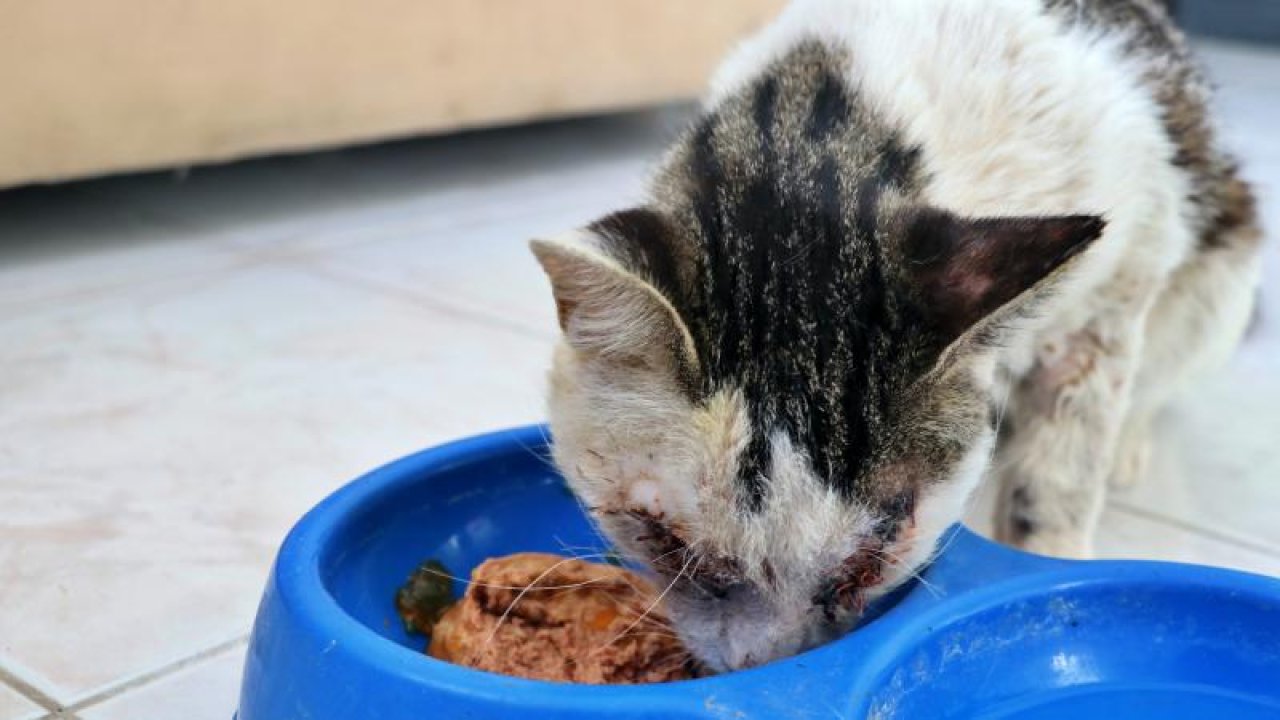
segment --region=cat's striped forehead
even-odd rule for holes
[[[899,271],[877,237],[891,230],[882,208],[911,195],[920,172],[918,155],[893,133],[877,126],[841,78],[841,54],[823,45],[805,44],[748,86],[707,113],[670,155],[655,189],[665,212],[633,211],[612,216],[594,226],[614,254],[657,286],[679,311],[697,351],[702,373],[689,393],[701,399],[728,387],[740,392],[752,425],[751,440],[737,466],[748,504],[757,508],[765,492],[775,433],[783,432],[811,464],[815,475],[848,497],[860,493],[859,482],[889,422],[893,401],[932,358],[938,344],[900,290]]]

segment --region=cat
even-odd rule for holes
[[[1151,0],[795,0],[774,23],[736,49],[716,75],[702,113],[666,154],[642,205],[611,214],[584,228],[530,244],[551,283],[562,333],[548,384],[555,462],[608,538],[665,579],[668,611],[691,651],[715,671],[748,667],[801,651],[849,631],[866,605],[911,577],[929,558],[980,482],[999,483],[996,536],[1011,545],[1052,556],[1087,557],[1108,484],[1127,485],[1144,472],[1151,418],[1178,388],[1225,359],[1245,329],[1258,283],[1260,238],[1251,191],[1217,141],[1208,114],[1208,93],[1183,36]]]

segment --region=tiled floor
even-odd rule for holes
[[[0,720],[57,717],[91,720],[227,720],[233,711],[245,636],[272,553],[291,522],[320,497],[363,470],[429,443],[540,418],[542,377],[554,331],[542,276],[523,248],[527,237],[567,229],[637,196],[644,170],[682,115],[672,112],[584,121],[197,170],[187,177],[151,175],[0,194],[0,535]],[[1163,422],[1161,453],[1146,484],[1112,501],[1100,545],[1107,555],[1175,558],[1280,573],[1280,434],[1280,291],[1272,291],[1262,327],[1223,376],[1208,383]],[[1216,46],[1209,55],[1222,83],[1226,121],[1263,193],[1272,227],[1280,227],[1280,145],[1271,126],[1280,111],[1280,56]],[[1275,251],[1269,253],[1269,278],[1280,279]]]
[[[13,688],[6,685],[0,685],[0,717],[15,720],[30,720],[34,718],[44,717],[47,711]]]

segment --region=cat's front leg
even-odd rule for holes
[[[1010,406],[996,468],[1000,490],[995,526],[998,540],[1032,552],[1063,557],[1091,557],[1093,550],[1093,537],[1103,506],[1107,481],[1128,407],[1142,339],[1140,312],[1127,317],[1100,319],[1077,331],[1043,341],[1037,349],[1035,366],[1011,388]]]

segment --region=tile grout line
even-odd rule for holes
[[[457,319],[478,323],[492,329],[503,331],[528,339],[542,341],[554,340],[557,335],[539,331],[530,326],[506,320],[488,312],[473,310],[433,296],[408,290],[336,268],[321,259],[302,261],[302,268],[317,276],[352,287],[356,287],[410,303],[418,307],[440,312]]]
[[[218,249],[218,253],[227,255],[228,264],[223,267],[203,267],[186,271],[180,271],[150,280],[131,282],[114,282],[100,286],[52,293],[45,295],[14,298],[0,301],[0,305],[21,309],[63,302],[77,303],[105,296],[109,297],[124,289],[146,285],[158,285],[168,282],[206,277],[237,268],[242,265],[230,262],[238,258],[235,254]]]
[[[62,708],[65,712],[74,713],[114,698],[132,690],[134,690],[216,656],[247,642],[249,635],[244,633],[169,664],[139,675],[119,684],[98,692]]]
[[[12,689],[29,701],[33,702],[41,708],[55,714],[65,708],[53,698],[32,684],[24,680],[5,668],[0,667],[0,683]]]
[[[1203,527],[1195,523],[1140,507],[1123,500],[1118,499],[1109,502],[1109,507],[1123,513],[1149,520],[1171,525],[1180,529],[1207,537],[1211,539],[1243,549],[1273,557],[1280,557],[1280,549],[1263,542],[1253,540],[1211,528]]]

